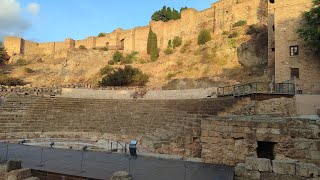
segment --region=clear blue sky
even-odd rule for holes
[[[40,4],[40,10],[36,17],[32,17],[32,26],[24,32],[23,37],[26,39],[42,42],[55,41],[63,41],[65,37],[70,37],[74,39],[82,39],[91,35],[96,35],[100,32],[110,32],[117,28],[129,29],[138,26],[143,26],[147,25],[153,12],[161,8],[165,5],[179,9],[183,6],[191,7],[198,10],[202,10],[211,7],[209,6],[217,0],[119,0],[49,0],[16,0],[20,3],[21,7],[25,7],[31,3],[36,3]],[[31,14],[24,13],[24,17],[28,18]]]

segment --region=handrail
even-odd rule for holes
[[[234,96],[234,97],[238,96],[242,96],[255,94],[259,93],[274,94],[281,94],[294,95],[295,93],[295,85],[296,84],[287,82],[279,83],[275,83],[257,82],[253,82],[251,83],[243,84],[231,85],[222,87],[218,87],[217,91],[217,95],[220,96]]]

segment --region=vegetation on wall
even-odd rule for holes
[[[211,35],[209,30],[201,30],[201,31],[198,36],[198,45],[202,45],[206,43],[211,40]]]
[[[182,38],[181,38],[177,36],[175,36],[172,42],[173,49],[174,48],[181,46],[182,42]]]
[[[159,55],[159,51],[157,45],[157,35],[153,32],[151,28],[149,30],[147,45],[147,52],[150,56],[151,57],[151,61],[154,61],[158,59]]]
[[[247,21],[245,20],[241,20],[233,24],[233,27],[237,27],[246,25],[247,23]]]
[[[101,86],[144,86],[149,80],[149,76],[145,74],[140,70],[138,68],[134,68],[131,66],[127,65],[123,68],[118,68],[111,73],[102,78],[102,80],[100,83]]]
[[[184,7],[180,9],[180,12],[174,9],[174,8],[172,9],[169,7],[164,6],[161,10],[157,11],[152,15],[151,19],[154,21],[161,21],[166,22],[172,20],[176,20],[181,18],[181,11],[182,11],[188,8],[186,7]]]
[[[84,50],[88,49],[85,47],[87,46],[82,45],[81,46],[80,44],[79,49]]]
[[[310,46],[314,48],[316,53],[319,55],[320,55],[320,0],[313,0],[313,2],[314,6],[312,7],[310,11],[306,12],[303,14],[304,24],[298,31],[299,36],[307,42]]]

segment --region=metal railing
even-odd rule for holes
[[[252,83],[235,85],[222,87],[219,87],[217,91],[217,95],[220,97],[225,96],[235,96],[233,97],[246,96],[256,94],[269,94],[290,95],[294,95],[295,93],[295,84],[293,83],[270,83],[258,82],[254,82]]]

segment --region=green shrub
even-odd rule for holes
[[[95,47],[91,48],[94,50],[97,50],[97,48]]]
[[[28,62],[25,60],[20,58],[20,59],[17,60],[15,64],[18,66],[23,66],[28,65]]]
[[[236,39],[232,39],[234,38],[230,39],[228,40],[230,41],[228,41],[231,47],[232,46],[234,48],[238,47],[237,46],[236,43]]]
[[[120,62],[123,57],[123,54],[121,52],[117,51],[116,51],[113,56],[113,60],[116,62]]]
[[[139,53],[135,51],[131,53],[125,56],[127,57],[123,58],[122,58],[120,62],[122,63],[120,64],[130,64],[134,62],[132,61],[136,61],[138,58],[135,56]]]
[[[102,32],[98,34],[98,37],[105,37],[105,33],[102,33]]]
[[[228,38],[235,38],[239,36],[239,33],[238,32],[234,32],[230,34],[229,34]]]
[[[99,50],[105,51],[108,51],[109,50],[108,47],[104,47]]]
[[[180,50],[181,53],[185,53],[190,45],[191,45],[191,41],[189,40],[187,41],[186,41]]]
[[[110,73],[115,69],[111,66],[108,65],[100,69],[100,73],[101,75],[105,75]]]
[[[80,44],[79,49],[84,50],[88,49],[85,47],[87,46],[82,45],[81,46]]]
[[[173,49],[168,47],[168,48],[165,49],[164,52],[167,56],[168,55],[173,54],[174,50]]]
[[[201,31],[198,36],[198,45],[203,45],[209,41],[211,40],[211,35],[209,30],[201,30]]]
[[[9,77],[5,75],[0,75],[0,85],[13,86],[19,86],[27,84],[22,80],[18,78]]]
[[[181,46],[182,42],[182,38],[181,38],[177,36],[175,36],[172,43],[174,49],[175,48]]]
[[[171,48],[172,48],[172,41],[171,38],[168,42],[168,46],[166,47]]]
[[[29,68],[24,68],[24,71],[27,73],[34,73],[35,71],[33,69]]]
[[[101,86],[143,86],[147,83],[149,79],[148,75],[144,74],[143,72],[136,68],[131,67],[133,66],[126,65],[123,69],[121,68],[117,68],[116,70],[102,78],[102,80],[100,83]]]
[[[245,20],[241,20],[233,24],[233,27],[237,27],[246,25],[247,23],[247,21]]]

